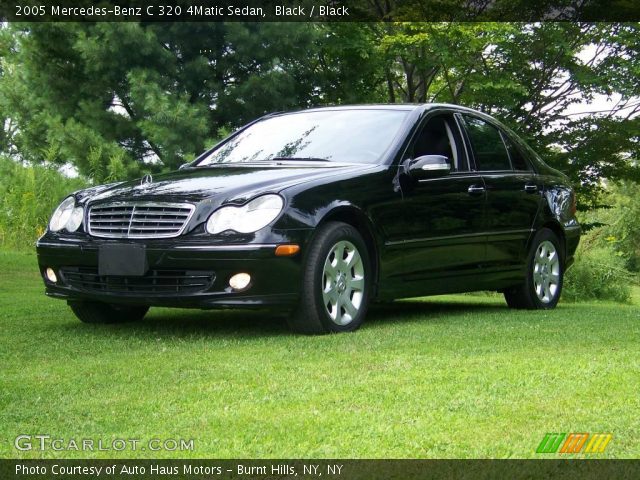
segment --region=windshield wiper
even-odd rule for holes
[[[198,167],[229,166],[247,165],[271,162],[294,161],[322,162],[333,162],[327,159],[314,157],[274,157],[270,158],[257,160],[246,161],[232,162],[203,163],[193,166]]]
[[[266,161],[303,161],[324,162],[330,162],[331,160],[326,159],[322,158],[310,157],[275,157],[265,160]]]

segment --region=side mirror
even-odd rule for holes
[[[187,163],[186,163],[179,166],[178,170],[183,170],[190,167],[191,166],[191,162]]]
[[[441,177],[450,174],[451,169],[448,158],[442,155],[424,155],[408,161],[405,164],[405,173],[417,180],[431,178]]]

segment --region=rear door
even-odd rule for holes
[[[476,169],[484,181],[487,202],[485,228],[487,236],[486,267],[500,270],[519,269],[523,264],[527,242],[532,232],[532,228],[542,200],[542,187],[529,163],[516,145],[498,125],[478,116],[462,114],[462,120],[465,126],[468,142],[471,148]]]

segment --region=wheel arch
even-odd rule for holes
[[[566,253],[567,249],[566,242],[566,236],[563,228],[559,222],[554,220],[548,220],[539,227],[537,231],[539,231],[544,228],[551,230],[559,239],[563,262],[566,263]],[[532,235],[529,244],[529,248],[531,248],[531,242],[533,241],[534,235]]]

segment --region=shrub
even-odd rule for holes
[[[638,199],[640,195],[640,184],[633,182],[620,182],[612,188],[613,209],[610,210],[609,224],[605,229],[607,241],[612,242],[616,251],[620,253],[626,261],[626,266],[629,270],[637,272],[640,271],[640,203]]]
[[[32,166],[26,167],[10,159],[0,156],[0,246],[7,248],[14,248],[23,249],[32,248],[35,241],[44,231],[53,211],[64,197],[70,193],[86,186],[86,182],[79,178],[69,178],[62,174],[56,168],[41,166]]]
[[[638,199],[640,195],[640,183],[625,181],[627,182],[608,183],[607,188],[607,195],[603,197],[604,205],[597,209],[584,213],[581,217],[581,224],[594,226],[584,238],[592,245],[603,246],[611,246],[617,254],[624,258],[626,268],[633,272],[640,272],[640,203]]]
[[[576,257],[575,263],[567,272],[564,285],[563,298],[570,301],[599,300],[609,300],[623,303],[629,302],[631,294],[631,286],[636,280],[625,267],[625,259],[616,253],[611,246],[585,247],[581,246]]]

